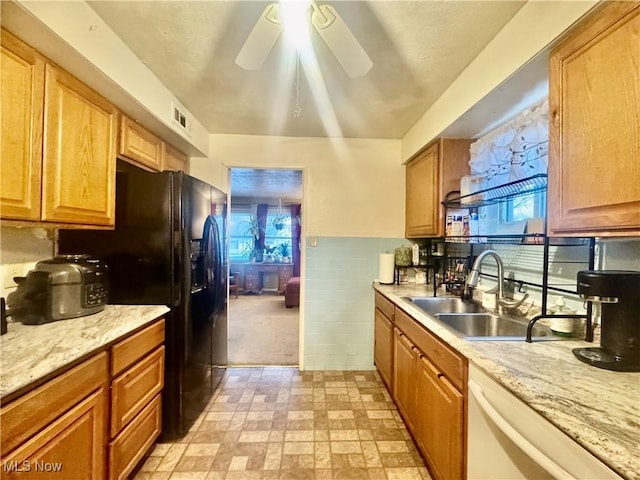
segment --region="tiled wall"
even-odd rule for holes
[[[393,252],[396,247],[409,244],[405,239],[377,238],[317,237],[317,247],[310,246],[312,242],[307,237],[305,283],[304,331],[304,369],[309,370],[368,370],[373,368],[373,322],[374,310],[372,282],[379,275],[379,253]]]

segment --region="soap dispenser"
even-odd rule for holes
[[[562,336],[571,336],[574,328],[574,319],[572,318],[561,317],[562,314],[570,315],[574,315],[576,312],[565,306],[564,298],[561,296],[557,296],[554,307],[550,308],[550,312],[554,315],[558,315],[558,317],[554,317],[550,319],[550,328],[554,334]]]

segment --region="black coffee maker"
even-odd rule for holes
[[[619,371],[640,371],[640,272],[636,271],[606,270],[588,270],[577,272],[577,293],[587,301],[601,303],[601,347],[577,348],[573,350],[574,355],[581,361],[603,369]]]

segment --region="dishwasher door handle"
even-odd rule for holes
[[[571,480],[576,480],[574,476],[569,473],[543,453],[526,439],[523,435],[510,425],[508,421],[502,417],[485,396],[481,385],[471,379],[468,382],[469,391],[477,402],[479,406],[489,417],[498,428],[517,446],[534,461],[556,479]]]

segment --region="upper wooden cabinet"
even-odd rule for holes
[[[0,144],[2,161],[0,163],[0,216],[4,219],[40,220],[41,204],[40,188],[41,180],[43,117],[44,97],[44,60],[31,48],[4,30],[1,30],[1,66],[0,72],[1,82],[1,106],[0,115],[2,127]]]
[[[47,64],[45,80],[46,85],[44,153],[42,194],[43,198],[42,220],[66,223],[113,226],[115,218],[115,156],[118,112],[112,104],[72,76],[65,72]]]
[[[178,150],[174,148],[168,144],[165,144],[164,158],[163,162],[162,171],[181,171],[187,173],[189,169],[189,157]]]
[[[640,45],[640,4],[636,2],[603,2],[552,51],[550,59],[550,129],[548,218],[549,234],[556,235],[636,236],[640,231]]]
[[[468,171],[469,149],[472,140],[464,139],[440,139],[433,143],[406,164],[406,210],[405,233],[406,238],[435,237],[444,236],[444,210],[441,203],[448,192],[459,189],[460,178]]]
[[[0,214],[3,220],[51,222],[68,225],[114,226],[115,201],[115,154],[118,111],[109,102],[72,76],[49,64],[32,49],[2,29],[2,145]]]
[[[119,153],[120,157],[129,162],[144,169],[154,171],[177,171],[188,172],[188,157],[150,132],[140,124],[129,118],[123,116],[121,122],[120,130]]]
[[[140,166],[149,168],[156,171],[160,171],[163,163],[164,147],[162,140],[151,133],[138,123],[122,115],[120,133],[119,154],[124,157],[133,161]]]

